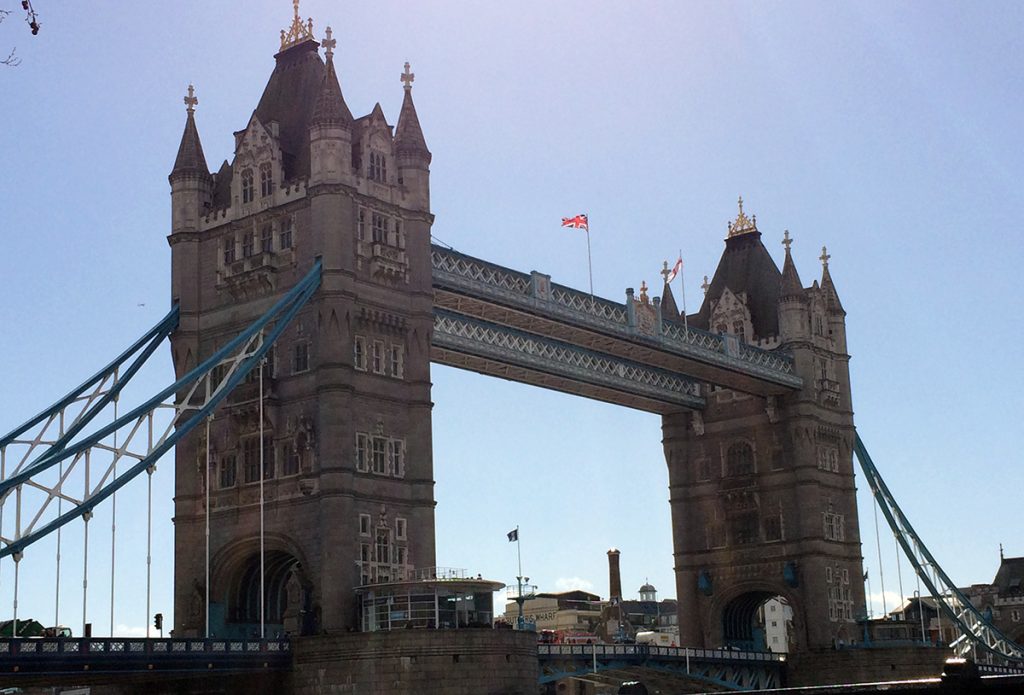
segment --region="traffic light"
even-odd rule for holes
[[[156,630],[162,631],[163,623],[163,617],[162,613],[156,613],[154,617],[154,626]]]

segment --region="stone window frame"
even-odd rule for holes
[[[222,256],[223,264],[226,266],[233,264],[237,258],[237,249],[236,240],[233,234],[230,234],[223,237],[222,252]]]
[[[370,537],[372,529],[372,518],[370,514],[360,513],[358,516],[358,521],[359,535],[363,537]]]
[[[371,348],[371,362],[372,372],[377,375],[384,375],[386,372],[384,357],[384,341],[380,340],[373,340]]]
[[[300,474],[302,466],[302,457],[292,440],[287,440],[282,448],[282,454],[281,459],[282,463],[281,472],[281,477],[286,477]]]
[[[367,369],[367,361],[366,338],[360,335],[355,335],[353,343],[353,365],[356,370],[365,372]]]
[[[260,227],[260,233],[258,242],[259,253],[273,253],[273,239],[274,241],[273,224],[269,221],[265,221]]]
[[[251,484],[259,481],[259,454],[258,437],[248,437],[241,440],[239,443],[242,455],[242,480],[243,484]]]
[[[262,198],[269,197],[273,192],[273,170],[271,162],[262,162],[259,167],[260,172],[261,196]]]
[[[219,472],[218,477],[219,489],[229,489],[235,487],[237,483],[237,456],[234,454],[229,454],[222,457],[219,463]]]
[[[823,534],[826,541],[841,542],[845,542],[845,515],[833,512],[830,507],[828,510],[822,512]]]
[[[253,202],[255,198],[254,173],[251,167],[244,167],[240,173],[242,202],[244,204],[248,204]]]
[[[387,162],[385,154],[375,149],[371,149],[368,161],[367,177],[372,180],[381,183],[387,183]]]
[[[282,251],[292,248],[294,241],[294,221],[292,216],[289,215],[282,218],[280,224],[278,232],[278,249]]]
[[[404,346],[398,343],[391,343],[388,345],[389,365],[389,373],[392,378],[400,379],[404,379]]]
[[[388,447],[388,438],[383,436],[373,436],[370,440],[370,472],[376,475],[387,475],[388,469],[388,457],[387,453]]]
[[[754,441],[746,438],[739,438],[723,443],[722,462],[722,477],[735,477],[749,475],[756,475],[758,469],[757,464],[757,451]],[[730,458],[731,452],[739,446],[744,446],[749,450],[750,460],[749,458],[750,469],[738,472],[733,470]]]
[[[839,447],[834,445],[825,444],[818,447],[818,469],[827,472],[839,473]]]
[[[301,340],[294,343],[292,353],[292,362],[291,366],[293,375],[308,372],[310,369],[310,342],[306,340]]]
[[[404,439],[392,437],[388,439],[386,446],[388,475],[397,478],[405,478],[405,468],[406,448]]]
[[[368,473],[370,468],[369,463],[369,434],[357,431],[355,446],[355,468],[357,472]]]
[[[388,216],[378,212],[371,212],[371,236],[373,243],[387,244],[390,225]]]
[[[395,532],[395,539],[399,541],[404,541],[408,539],[407,533],[408,527],[407,520],[402,517],[396,517],[395,521],[396,525]]]
[[[357,214],[357,218],[356,237],[358,241],[366,241],[366,208],[359,207]]]
[[[242,254],[243,258],[249,258],[255,255],[256,243],[256,239],[255,230],[245,230],[242,235]]]

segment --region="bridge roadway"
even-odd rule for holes
[[[149,684],[174,685],[179,692],[206,691],[217,682],[231,684],[234,692],[279,692],[286,689],[295,651],[290,640],[243,640],[148,638],[0,638],[0,688],[65,685],[120,685],[135,691]],[[689,690],[733,690],[767,692],[785,686],[787,655],[759,652],[632,645],[542,645],[538,645],[538,677],[542,686],[568,677],[608,685],[636,679]],[[931,692],[950,692],[948,676],[909,681],[802,688],[801,693]],[[1024,688],[1024,676],[1020,669],[980,665],[973,684],[985,692],[1011,692],[1002,687]]]
[[[659,413],[704,406],[699,384],[705,382],[761,396],[778,395],[801,387],[792,356],[780,350],[766,350],[738,341],[734,336],[718,335],[662,318],[659,305],[638,303],[628,298],[621,304],[550,282],[549,276],[537,272],[523,273],[434,245],[432,251],[435,321],[431,358],[434,362]]]
[[[554,682],[566,678],[598,679],[608,682],[631,680],[640,672],[657,676],[694,681],[716,689],[749,690],[778,688],[783,684],[786,659],[785,655],[766,652],[703,649],[633,644],[629,645],[607,644],[579,645],[542,644],[537,647],[541,684]]]
[[[184,674],[249,674],[290,670],[292,665],[291,644],[289,640],[243,640],[148,638],[0,638],[0,683],[21,686],[56,683],[99,683],[129,681],[134,676],[180,676]]]

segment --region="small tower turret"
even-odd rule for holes
[[[829,334],[834,342],[834,351],[845,354],[847,350],[845,319],[846,313],[841,303],[829,270],[829,261],[831,257],[827,252],[827,248],[823,246],[820,259],[823,265],[822,276],[820,286],[826,309]]]
[[[778,303],[780,338],[783,342],[806,339],[807,335],[807,303],[802,284],[791,255],[791,249],[792,239],[786,229],[782,243],[785,248],[785,256]]]
[[[333,50],[337,42],[332,36],[332,29],[328,26],[321,44],[326,54],[326,71],[310,124],[310,184],[352,182],[352,130],[353,117],[343,97],[333,61]]]
[[[187,110],[187,119],[177,155],[169,180],[172,190],[172,234],[180,232],[197,231],[199,218],[209,204],[212,185],[212,178],[208,169],[194,117],[194,110],[199,101],[195,96],[194,86],[190,84],[184,100]]]
[[[168,239],[172,249],[172,298],[179,303],[183,315],[198,308],[198,283],[195,277],[186,274],[199,267],[199,241],[196,233],[199,229],[200,218],[210,206],[213,186],[213,179],[208,169],[194,118],[194,111],[198,101],[191,83],[184,101],[187,111],[186,123],[173,168],[168,178],[171,186],[172,204],[172,223],[171,234]]]
[[[410,64],[406,62],[400,78],[404,86],[404,99],[395,133],[394,144],[398,165],[400,181],[407,193],[410,207],[428,212],[430,208],[429,185],[429,166],[432,156],[427,147],[412,98],[412,84],[415,76],[410,70]]]

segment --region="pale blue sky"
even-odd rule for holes
[[[1024,555],[1019,525],[1022,392],[1019,272],[1024,261],[1020,231],[1024,161],[1019,134],[1024,66],[1019,40],[1024,12],[1018,3],[856,3],[516,2],[351,3],[304,0],[301,13],[334,30],[342,90],[356,116],[381,103],[392,125],[400,108],[402,63],[412,62],[417,109],[430,148],[435,236],[461,251],[582,288],[587,282],[585,239],[558,226],[559,217],[586,210],[591,217],[595,291],[621,301],[626,287],[657,281],[660,264],[683,248],[690,310],[698,306],[701,276],[713,273],[740,193],[781,266],[783,229],[791,230],[795,260],[805,285],[820,275],[819,253],[828,244],[832,274],[847,313],[856,425],[893,491],[939,561],[960,585],[992,580],[1002,541],[1008,555]],[[21,67],[0,69],[2,187],[0,191],[0,292],[1,430],[6,430],[59,396],[157,320],[169,303],[169,174],[184,123],[183,94],[190,81],[197,87],[197,123],[211,168],[232,155],[232,131],[243,128],[271,72],[280,29],[291,19],[287,0],[63,3],[35,0],[43,30],[32,38],[15,13],[0,25],[0,50],[16,45]],[[579,585],[607,595],[606,549],[619,546],[627,593],[649,578],[663,596],[674,596],[667,483],[658,417],[436,366],[433,371],[438,562],[508,581],[516,575],[515,551],[503,534],[520,525],[525,573],[545,591]],[[146,488],[140,480],[120,505],[126,557],[119,556],[117,623],[138,629],[145,623],[139,506]],[[158,545],[153,610],[170,614],[170,465],[156,475]],[[41,549],[25,558],[21,615],[52,615],[53,587]],[[66,549],[62,623],[81,623],[81,560]],[[106,631],[109,587],[102,553],[91,561],[89,617]],[[879,591],[871,507],[861,499],[862,535],[874,593]],[[172,379],[166,350],[145,383],[152,392]],[[0,570],[0,617],[10,614],[10,562]],[[884,545],[887,590],[897,586],[891,538]]]

